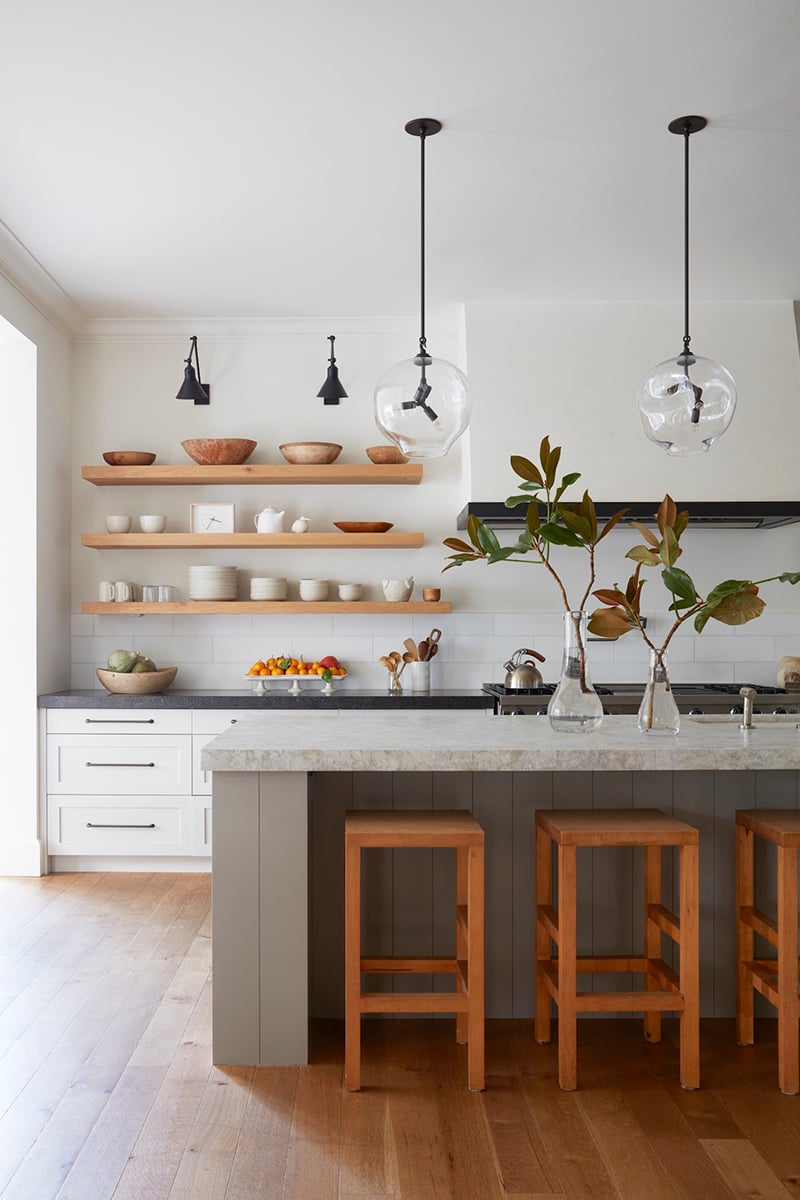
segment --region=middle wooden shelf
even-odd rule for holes
[[[325,548],[369,549],[384,548],[415,548],[424,545],[424,534],[420,532],[348,533],[337,532],[277,533],[273,534],[245,533],[212,533],[167,532],[157,534],[135,533],[120,534],[100,533],[83,534],[81,540],[82,546],[98,549],[230,549],[253,548],[257,549],[298,548],[320,549]]]

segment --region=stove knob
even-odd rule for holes
[[[547,714],[547,708],[539,708],[537,711],[536,715],[541,716],[546,716]]]
[[[729,709],[730,715],[742,715],[744,711],[742,705],[735,705]]]
[[[510,710],[510,715],[514,716],[517,715],[525,715],[523,708],[515,708]]]
[[[689,710],[689,714],[694,716],[699,715],[703,715],[703,710],[696,707]]]
[[[774,715],[786,715],[787,711],[785,707],[782,706],[778,706],[772,710]]]

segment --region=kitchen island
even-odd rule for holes
[[[701,830],[701,999],[704,1015],[730,1015],[733,1003],[733,813],[740,807],[797,807],[800,740],[796,718],[761,724],[746,733],[736,723],[685,720],[677,738],[642,736],[633,717],[607,717],[598,731],[585,735],[554,734],[545,720],[510,720],[481,713],[339,712],[335,719],[317,720],[313,714],[246,716],[202,751],[202,767],[214,771],[214,1061],[222,1063],[301,1063],[306,1061],[310,962],[315,1015],[335,1015],[340,990],[341,818],[346,807],[465,807],[472,810],[487,832],[487,1016],[532,1015],[533,813],[536,807],[658,807],[696,825]],[[367,939],[405,954],[405,938],[428,937],[437,954],[450,933],[438,923],[451,882],[446,865],[438,866],[430,851],[407,867],[385,857],[367,884]],[[640,866],[628,848],[579,857],[579,953],[623,951],[620,935],[635,944],[641,928]],[[764,868],[760,885],[768,894],[773,880]]]

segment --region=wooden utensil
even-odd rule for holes
[[[407,651],[411,656],[411,660],[415,661],[419,660],[419,651],[416,643],[409,637],[404,640],[404,645]]]
[[[428,653],[428,639],[422,639],[418,645],[418,661],[426,661]]]
[[[428,658],[429,662],[438,652],[438,645],[434,643],[429,649]]]

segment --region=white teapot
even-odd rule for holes
[[[382,580],[382,586],[384,594],[387,601],[393,602],[397,601],[401,602],[406,601],[410,598],[414,585],[414,577],[409,577],[405,579]]]
[[[291,526],[291,531],[295,533],[305,533],[309,530],[310,524],[310,519],[306,517],[302,516],[296,519]]]
[[[280,533],[283,529],[284,511],[279,511],[270,505],[265,508],[258,514],[254,518],[254,523],[258,533]]]

